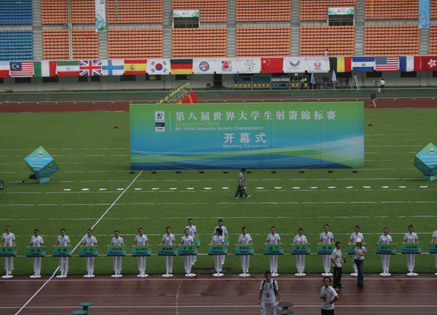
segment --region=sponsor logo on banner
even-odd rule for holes
[[[286,57],[284,58],[283,69],[284,73],[303,73],[308,70],[307,62],[305,57]]]
[[[223,60],[225,61],[221,61],[222,67],[222,71],[225,72],[232,72],[232,61],[230,60]]]
[[[437,66],[437,60],[430,59],[428,63],[429,67],[432,68]]]
[[[155,132],[165,132],[165,115],[164,111],[155,111]]]
[[[256,65],[255,61],[251,59],[246,59],[243,63],[243,65],[245,69],[245,70],[249,71],[253,71],[255,69]]]
[[[199,63],[199,70],[203,72],[208,72],[210,69],[210,65],[207,61],[203,61]]]

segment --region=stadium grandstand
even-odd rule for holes
[[[431,0],[428,11],[419,6],[420,0],[397,1],[393,0],[190,0],[108,0],[98,7],[95,0],[0,0],[0,60],[5,68],[8,62],[32,61],[46,65],[46,61],[75,61],[78,65],[81,60],[107,60],[144,59],[159,59],[169,64],[171,59],[194,59],[192,72],[176,77],[169,72],[161,72],[148,66],[143,76],[133,76],[118,72],[109,76],[107,71],[94,71],[95,78],[64,78],[57,75],[56,65],[50,75],[31,74],[3,73],[0,83],[3,90],[23,91],[50,90],[77,90],[85,81],[89,81],[86,89],[95,90],[118,89],[170,89],[178,86],[178,80],[190,80],[191,86],[197,89],[215,88],[262,89],[273,90],[278,89],[329,88],[333,69],[340,78],[339,89],[346,78],[351,84],[347,87],[356,88],[374,87],[375,80],[383,76],[377,65],[395,58],[393,69],[384,75],[389,87],[419,87],[432,86],[437,83],[437,70],[427,65],[437,54],[437,1]],[[276,64],[276,69],[261,69],[269,57],[283,58],[282,67]],[[368,57],[372,67],[364,71],[357,66],[359,57]],[[313,69],[309,58],[319,57],[324,69]],[[201,59],[208,64],[208,71],[197,69]],[[301,68],[286,67],[291,63],[304,64]],[[255,64],[252,70],[241,69],[251,63]],[[282,84],[274,84],[275,77],[280,77]],[[96,25],[96,16],[100,16],[102,25]],[[300,84],[293,84],[297,73]],[[311,73],[315,84],[311,85]],[[222,67],[225,63],[233,66]]]

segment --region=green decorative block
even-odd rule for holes
[[[132,256],[134,257],[138,257],[151,256],[151,253],[152,251],[150,246],[134,246],[132,250]]]
[[[208,255],[227,255],[228,247],[226,244],[218,244],[216,245],[210,245],[208,248]]]
[[[173,245],[160,245],[158,248],[158,255],[161,256],[177,256],[178,248],[177,246]]]
[[[424,175],[424,179],[432,181],[437,179],[437,152],[436,146],[430,143],[420,151],[420,152],[416,154],[415,159],[414,166],[420,170]]]
[[[197,253],[198,247],[195,245],[180,245],[178,248],[178,255],[181,256],[190,256],[197,255]]]
[[[45,257],[46,253],[46,251],[45,247],[37,247],[30,246],[26,247],[26,257]]]
[[[311,248],[309,244],[296,244],[291,247],[291,255],[310,255],[310,250]]]
[[[402,246],[402,254],[420,254],[421,252],[421,244],[413,243],[407,243],[403,245]]]
[[[430,244],[429,250],[430,254],[437,254],[437,244],[432,244],[431,246]]]
[[[331,255],[334,249],[335,249],[335,245],[333,244],[322,244],[318,246],[317,251],[317,255]]]
[[[72,248],[69,246],[54,246],[53,249],[53,257],[71,257],[72,255]]]
[[[16,247],[8,246],[2,246],[4,247],[0,247],[0,257],[16,257]]]
[[[254,246],[249,244],[246,245],[240,244],[235,247],[235,255],[253,255],[254,253]]]
[[[264,255],[282,255],[284,254],[284,250],[283,245],[277,244],[269,244],[264,247]]]
[[[126,256],[126,246],[124,245],[108,245],[107,248],[107,256]]]
[[[83,246],[79,247],[79,256],[82,257],[97,257],[98,255],[98,248],[95,246]]]
[[[40,147],[35,150],[24,159],[30,169],[37,177],[38,181],[41,184],[50,182],[50,177],[59,170],[59,168],[54,159],[41,145]]]

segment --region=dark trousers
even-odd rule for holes
[[[364,260],[355,260],[355,263],[358,271],[357,282],[357,287],[362,288],[364,287],[363,270],[363,266]]]
[[[334,289],[340,289],[341,287],[342,269],[342,267],[333,267],[334,272],[333,285]]]
[[[321,314],[324,315],[334,315],[334,310],[327,310],[321,309]]]
[[[245,189],[244,185],[238,185],[237,190],[235,196],[236,198],[239,195],[241,198],[243,195],[243,194],[247,197],[246,189]]]

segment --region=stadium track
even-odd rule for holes
[[[107,275],[100,275],[93,279],[84,279],[80,276],[71,276],[66,279],[53,279],[19,314],[70,314],[74,310],[78,310],[80,302],[91,302],[95,305],[90,307],[90,314],[209,314],[259,314],[259,307],[257,303],[259,286],[262,276],[258,275],[242,280],[236,275],[226,275],[221,279],[214,279],[209,275],[201,275],[196,279],[187,279],[180,274],[169,280],[154,274],[146,279],[139,279],[133,275],[114,280]],[[422,275],[414,279],[401,275],[395,275],[389,279],[383,279],[377,275],[365,274],[365,289],[356,289],[356,279],[346,275],[342,281],[344,287],[339,294],[340,298],[336,305],[336,314],[437,314],[437,278],[432,274]],[[323,278],[319,275],[311,275],[305,278],[297,278],[288,274],[277,279],[282,300],[294,303],[293,311],[299,315],[320,314],[320,305],[319,292]],[[37,280],[19,276],[11,280],[0,280],[0,314],[14,314],[47,279],[47,277]]]
[[[71,101],[47,102],[43,101],[37,102],[32,102],[26,101],[20,102],[14,101],[13,103],[5,102],[0,103],[0,113],[40,112],[100,112],[129,111],[129,101],[116,101],[112,102],[102,101],[85,101]],[[377,99],[377,108],[437,108],[437,100],[430,98],[412,98],[404,99],[394,98],[392,99]],[[240,98],[229,98],[220,100],[212,99],[208,102],[217,102],[221,103],[225,101],[228,102],[270,102],[279,101],[272,98],[271,94],[268,99],[258,94],[256,98],[246,98],[243,100]],[[317,100],[325,102],[334,101],[364,101],[365,107],[369,107],[371,100],[359,98],[349,98],[345,99],[339,98],[322,98]],[[293,99],[285,99],[281,101],[297,102],[302,101],[315,101],[314,98],[309,99],[301,98],[299,100]],[[150,103],[152,100],[134,100],[135,103]],[[201,103],[207,102],[207,99],[199,99]]]

